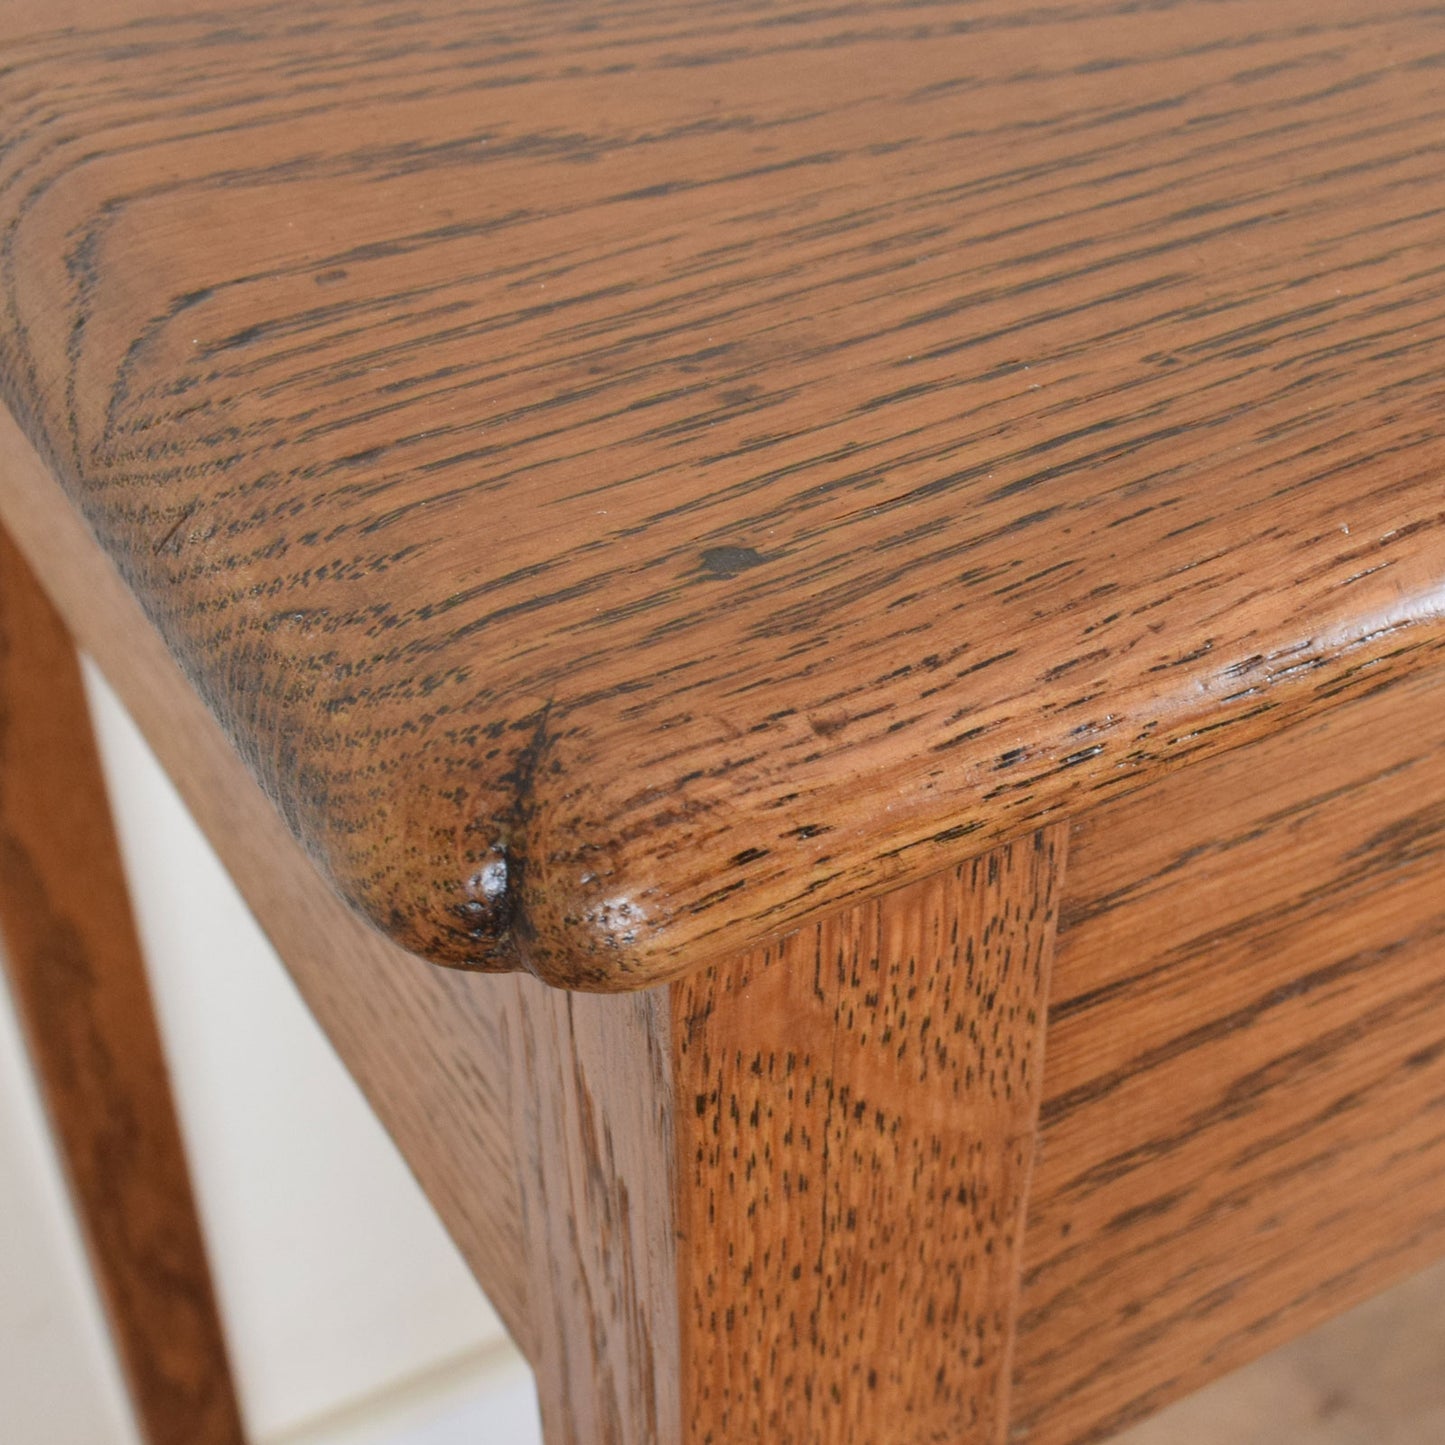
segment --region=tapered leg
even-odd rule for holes
[[[563,996],[520,982],[509,1030],[532,1286],[533,1349],[548,1445],[997,1445],[1007,1437],[1009,1372],[1023,1218],[1037,1121],[1047,987],[1064,838],[1057,827],[793,934],[776,945],[638,997]]]
[[[11,539],[0,530],[0,936],[13,992],[143,1438],[151,1445],[240,1445],[243,1437],[165,1068],[73,645]]]

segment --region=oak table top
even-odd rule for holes
[[[1445,656],[1445,30],[1439,10],[1395,0],[978,3],[404,5],[395,0],[180,3],[176,0],[12,0],[0,15],[0,396],[57,475],[284,816],[345,895],[397,941],[437,961],[604,990],[651,984],[1017,838],[1179,763],[1237,745]]]

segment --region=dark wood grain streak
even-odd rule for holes
[[[535,1290],[536,1366],[549,1445],[922,1445],[1001,1445],[1004,1435],[1023,1217],[1041,1081],[1044,1008],[1063,855],[1063,830],[1053,829],[810,927],[777,944],[633,998],[573,996],[518,979],[509,1040],[518,1074],[519,1150],[530,1158],[523,1189]]]
[[[245,1445],[162,1051],[74,650],[62,624],[7,534],[0,528],[0,938],[1,952],[142,1437],[148,1445]]]
[[[1445,1251],[1445,711],[1438,677],[1394,685],[1248,750],[1172,775],[1079,821],[1074,828],[1054,976],[1038,1162],[1030,1208],[1015,1395],[1017,1439],[1047,1445],[1093,1441],[1379,1290]]]
[[[633,986],[734,954],[844,904],[927,875],[1174,764],[1240,744],[1445,655],[1441,408],[1445,393],[1445,79],[1438,8],[1405,0],[1163,0],[1159,5],[848,2],[799,10],[750,1],[543,6],[312,0],[177,13],[174,3],[112,2],[58,30],[30,0],[5,24],[0,93],[0,392],[62,479],[271,795],[344,892],[400,942],[441,961],[600,988]]]

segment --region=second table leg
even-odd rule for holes
[[[100,1289],[142,1437],[150,1445],[242,1445],[244,1439],[149,992],[73,643],[12,540],[0,529],[0,940],[14,998]]]

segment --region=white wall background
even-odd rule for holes
[[[540,1440],[531,1378],[399,1157],[306,1010],[229,880],[131,723],[97,673],[88,668],[87,681],[171,1067],[248,1430],[255,1445],[533,1445]],[[6,1445],[135,1445],[136,1440],[7,997],[0,989],[0,1440]]]

